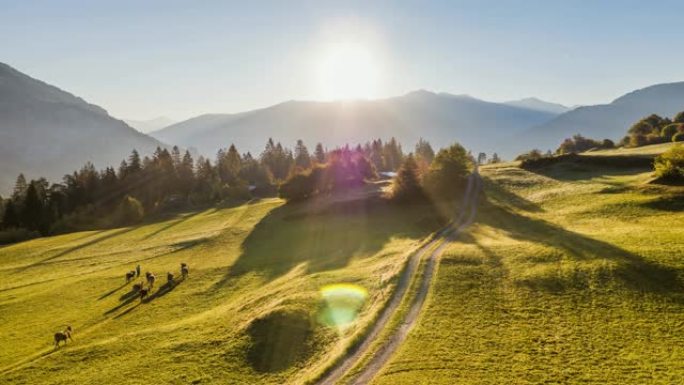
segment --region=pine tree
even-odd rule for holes
[[[28,185],[26,181],[25,177],[22,173],[17,177],[14,188],[12,196],[12,200],[17,204],[21,205],[25,198],[27,191]]]
[[[295,166],[300,169],[307,169],[311,167],[311,158],[307,148],[301,139],[297,140],[295,148],[294,157]]]
[[[229,180],[228,179],[229,184],[233,184],[237,182],[238,176],[240,169],[242,161],[239,153],[236,148],[234,144],[232,144],[226,154],[225,161],[225,165],[228,172]]]
[[[404,160],[401,165],[394,180],[392,194],[392,198],[398,201],[413,201],[425,198],[423,193],[418,174],[418,166],[412,154],[409,154]]]
[[[5,206],[2,223],[2,228],[7,229],[12,228],[16,228],[20,227],[19,215],[18,215],[16,206],[14,202],[11,198]]]
[[[181,157],[180,150],[177,146],[173,146],[171,154],[171,156],[173,163],[174,167],[177,168],[180,166],[181,161]]]
[[[142,167],[139,153],[134,149],[128,159],[127,174],[131,175],[140,172],[142,169]],[[157,147],[157,151],[161,150],[159,149],[161,148]]]
[[[429,142],[425,140],[421,137],[415,147],[415,157],[417,162],[422,162],[427,165],[431,163],[434,158],[435,153]]]
[[[27,189],[24,205],[20,215],[20,222],[22,226],[30,230],[37,230],[41,229],[43,210],[44,212],[44,206],[43,202],[40,198],[35,183],[31,182]]]
[[[314,156],[316,163],[321,164],[325,163],[326,159],[326,155],[322,144],[318,142],[315,148]]]
[[[192,157],[187,149],[184,155],[178,168],[178,174],[179,180],[180,192],[186,196],[191,192],[193,188],[195,183],[194,170],[194,162]]]

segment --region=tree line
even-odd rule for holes
[[[684,141],[684,111],[677,113],[672,119],[666,117],[664,118],[656,114],[652,114],[634,123],[629,129],[627,134],[622,140],[620,144],[624,146],[634,147],[638,147],[646,145],[671,142],[680,142]]]
[[[319,173],[326,169],[326,187],[319,187],[320,191],[330,191],[356,185],[367,179],[375,178],[378,172],[395,172],[406,158],[401,145],[392,137],[388,142],[378,139],[352,147],[348,146],[327,150],[319,142],[311,153],[301,139],[291,149],[269,139],[260,155],[256,157],[249,152],[241,154],[234,145],[218,151],[214,160],[200,156],[195,159],[188,150],[183,152],[176,146],[171,149],[159,148],[150,156],[142,157],[135,149],[115,170],[112,166],[98,171],[92,163],[87,163],[78,170],[64,176],[61,183],[50,183],[44,177],[28,181],[22,174],[18,176],[11,196],[6,199],[0,198],[0,241],[31,236],[53,234],[85,229],[126,225],[137,222],[149,214],[178,206],[211,204],[225,200],[244,200],[254,196],[275,195],[279,190],[282,197],[293,195],[294,181],[306,174]],[[428,142],[421,140],[416,147],[416,156],[420,158],[425,169],[435,154]]]

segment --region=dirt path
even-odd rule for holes
[[[420,283],[420,288],[413,301],[410,308],[401,325],[378,351],[351,383],[356,384],[366,384],[379,372],[388,361],[391,356],[406,338],[416,322],[424,304],[434,273],[437,260],[448,244],[448,240],[452,238],[472,223],[477,213],[477,203],[481,186],[481,180],[476,170],[468,180],[468,184],[459,216],[451,225],[440,232],[434,239],[423,246],[412,256],[408,266],[402,275],[390,301],[375,324],[359,346],[320,381],[319,385],[332,385],[336,383],[352,368],[359,362],[396,312],[422,259],[427,252],[439,243],[439,245],[428,257],[426,268]]]

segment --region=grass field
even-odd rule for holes
[[[301,383],[316,375],[341,354],[383,305],[411,248],[443,223],[439,215],[425,206],[398,207],[378,199],[344,202],[286,205],[279,199],[268,199],[237,206],[181,214],[168,219],[129,228],[77,233],[34,240],[0,248],[0,329],[6,340],[0,347],[0,368],[3,381],[19,384],[128,383]],[[321,287],[347,282],[367,290],[368,295],[354,324],[340,329],[324,322],[334,311],[321,302]],[[150,298],[142,302],[130,292],[132,284],[124,284],[124,274],[138,264],[157,275],[158,282]],[[75,328],[74,341],[55,351],[51,335],[68,324]],[[167,271],[178,273],[180,261],[190,264],[190,277],[172,286],[164,285]]]
[[[674,143],[663,143],[659,144],[628,148],[619,148],[615,149],[591,151],[584,153],[584,155],[588,155],[603,156],[607,155],[616,156],[618,155],[623,156],[633,156],[654,157],[664,152],[676,144]]]
[[[651,177],[649,170],[599,168],[560,163],[532,173],[510,164],[482,167],[486,196],[483,200],[477,222],[468,233],[452,244],[441,260],[436,280],[419,323],[404,345],[373,384],[684,384],[684,205],[684,189],[647,184]]]

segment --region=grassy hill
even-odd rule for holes
[[[316,201],[309,204],[285,205],[278,199],[267,199],[233,207],[222,207],[188,213],[135,227],[77,233],[40,239],[0,248],[0,330],[7,340],[0,348],[0,372],[9,383],[31,384],[114,383],[301,383],[313,377],[340,355],[370,322],[386,300],[411,249],[443,223],[439,215],[425,206],[403,207],[389,205],[377,197],[354,201]],[[124,274],[138,264],[157,275],[157,285],[149,298],[141,302],[131,291],[132,283],[125,284]],[[354,284],[356,293],[368,293],[364,302],[363,294],[325,303],[320,289],[333,284]],[[55,351],[51,336],[68,324],[75,328],[74,342]],[[167,271],[178,273],[180,261],[190,264],[190,277],[172,286],[165,285]],[[356,322],[341,326],[356,310],[361,305]]]
[[[522,170],[511,164],[482,167],[486,198],[482,203],[477,223],[445,252],[439,266],[437,277],[418,325],[403,346],[372,384],[475,384],[530,383],[671,384],[684,383],[684,244],[681,237],[684,226],[684,188],[651,185],[649,169],[559,163],[531,172]]]
[[[597,156],[627,156],[650,157],[654,157],[666,151],[677,143],[662,143],[660,144],[650,145],[638,147],[612,149],[592,151],[584,153],[584,155]]]

